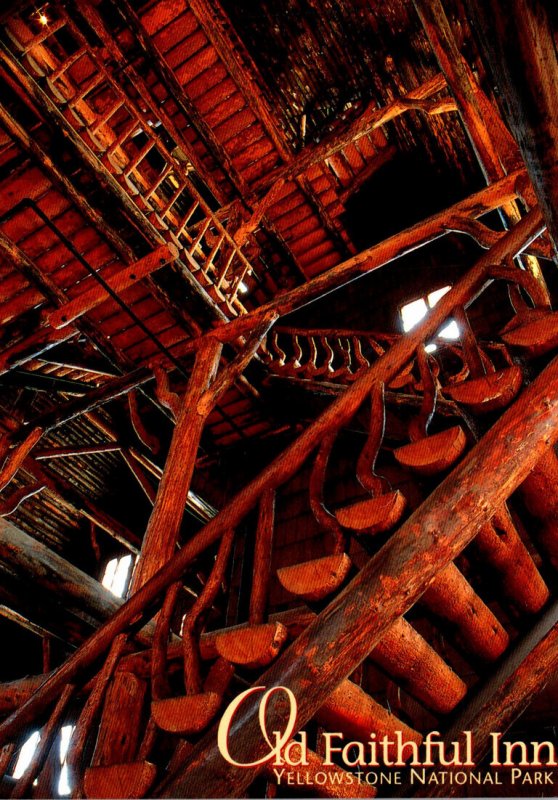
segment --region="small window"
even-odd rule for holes
[[[107,563],[102,581],[102,585],[118,597],[123,597],[127,589],[131,575],[132,557],[129,553],[128,555],[113,558]]]
[[[30,735],[21,748],[12,775],[16,780],[22,777],[26,770],[29,766],[40,740],[40,735],[39,731],[35,731]]]
[[[69,773],[67,761],[67,755],[72,735],[75,729],[75,725],[66,725],[61,728],[60,735],[60,742],[59,753],[61,769],[58,787],[58,794],[62,797],[70,795],[72,790],[69,780]]]
[[[447,292],[452,288],[449,284],[424,296],[402,306],[400,312],[404,331],[408,332],[418,324]],[[455,340],[459,338],[459,328],[455,320],[450,320],[437,334],[438,337],[450,340]],[[426,352],[434,352],[436,349],[436,344],[430,343],[425,346]]]
[[[69,745],[75,726],[73,725],[66,725],[61,728],[59,736],[59,756],[61,769],[58,787],[58,794],[62,797],[70,795],[72,790],[69,781],[69,775],[68,766],[66,762]],[[29,766],[41,739],[40,732],[35,730],[27,739],[21,748],[12,774],[13,778],[17,780],[21,778]],[[37,785],[37,778],[32,785]]]

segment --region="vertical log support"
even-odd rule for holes
[[[508,172],[522,166],[519,148],[494,107],[479,86],[471,68],[459,50],[441,0],[413,0],[434,52],[456,102],[480,165],[488,184],[498,180]],[[513,201],[504,205],[502,211],[506,220],[516,223],[521,217],[517,203]],[[526,266],[541,283],[545,282],[538,261],[534,256],[524,256]]]
[[[194,367],[177,421],[154,507],[149,520],[132,586],[134,592],[174,555],[194,468],[196,456],[207,415],[198,408],[204,395],[209,388],[217,372],[222,345],[212,337],[205,339],[196,356]]]
[[[556,86],[558,82],[558,58],[550,19],[551,5],[543,0],[465,0],[465,6],[475,22],[483,48],[483,54],[492,72],[502,100],[503,111],[518,143],[540,203],[555,249],[558,254],[558,118],[558,106],[556,102]]]

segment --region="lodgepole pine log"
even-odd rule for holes
[[[442,75],[438,74],[383,108],[375,109],[367,107],[362,114],[343,131],[334,133],[326,137],[318,144],[307,145],[285,165],[276,169],[270,174],[258,179],[253,188],[258,191],[269,188],[279,179],[292,179],[301,174],[311,167],[324,161],[362,136],[382,126],[408,110],[421,107],[420,102],[413,105],[413,101],[425,101],[435,94],[445,89],[447,85]],[[452,110],[446,98],[444,106],[440,105],[440,110]],[[429,106],[422,104],[422,109],[426,111]],[[435,100],[431,107],[435,107]]]
[[[327,700],[318,711],[316,717],[318,722],[329,731],[342,731],[345,735],[346,741],[353,740],[368,741],[371,731],[375,732],[379,741],[385,734],[390,739],[397,731],[401,731],[405,741],[413,741],[420,745],[423,738],[421,734],[404,723],[378,703],[351,680],[343,680],[331,693]],[[395,741],[388,749],[390,756],[395,755]]]
[[[224,342],[234,341],[240,334],[253,329],[255,319],[271,311],[276,311],[281,316],[301,307],[363,275],[411,252],[446,234],[450,230],[459,230],[459,226],[455,221],[461,218],[474,219],[517,198],[525,180],[525,170],[518,170],[443,211],[433,215],[418,223],[361,252],[301,285],[283,293],[253,311],[226,324],[217,326],[211,333]],[[193,339],[187,348],[191,351],[196,349],[200,339]],[[403,362],[398,371],[386,384],[393,380],[407,362]],[[438,329],[434,327],[427,335],[433,336]],[[493,263],[497,263],[502,259],[498,256]],[[494,246],[498,248],[499,241]],[[461,305],[456,301],[455,306]]]
[[[481,660],[492,661],[499,657],[509,644],[509,636],[495,616],[479,597],[457,567],[453,564],[449,564],[428,587],[421,600],[430,610],[456,628],[458,638],[464,646],[467,652],[471,652]]]
[[[327,433],[346,424],[352,417],[376,382],[390,382],[413,356],[417,347],[434,334],[456,306],[465,306],[474,299],[487,281],[491,266],[518,252],[540,233],[542,224],[540,213],[535,208],[514,228],[503,236],[441,300],[421,324],[397,341],[387,353],[358,379],[278,457],[230,501],[215,518],[185,544],[178,554],[132,597],[121,608],[80,650],[67,660],[33,697],[0,726],[0,747],[57,698],[60,688],[107,650],[115,636],[122,631],[175,581],[180,578],[187,566],[229,528],[237,526],[258,501],[265,490],[280,486],[297,471]],[[511,444],[509,460],[506,452],[496,459],[496,467],[490,477],[494,477],[496,502],[482,507],[484,518],[469,520],[473,528],[460,538],[456,550],[462,549],[526,475],[530,469],[543,454],[556,420],[552,400],[545,392],[552,389],[557,367],[553,363],[505,413],[482,443],[470,453],[456,472],[460,475],[475,458],[481,462],[488,457],[495,438],[512,422],[509,440],[498,444]],[[530,414],[539,402],[543,403],[542,413],[532,423]],[[401,616],[402,611],[391,617],[376,639],[370,642],[370,650],[395,617]],[[433,568],[431,577],[454,557],[451,553],[447,559]],[[503,491],[498,481],[499,474],[507,483]],[[522,456],[522,464],[517,464],[517,454]],[[454,498],[450,496],[445,502],[451,505]],[[480,477],[487,479],[487,470]]]
[[[106,282],[113,291],[119,294],[136,283],[177,258],[179,252],[177,247],[172,244],[165,244],[156,248],[146,256],[130,265],[123,265],[121,269],[110,277]],[[104,287],[99,284],[88,282],[84,291],[52,312],[48,314],[48,320],[50,325],[55,328],[62,328],[97,306],[110,299],[110,296]]]
[[[556,103],[556,85],[558,81],[558,58],[550,16],[550,5],[543,0],[465,0],[465,6],[476,24],[483,50],[483,54],[491,69],[502,100],[503,111],[519,146],[543,211],[550,235],[558,253],[558,138],[555,133],[558,128],[558,107]]]
[[[447,741],[458,741],[466,730],[471,730],[475,744],[475,757],[477,765],[489,750],[491,732],[504,733],[536,696],[541,692],[556,673],[558,666],[558,603],[554,602],[537,623],[518,643],[503,661],[500,667],[457,717],[443,738]],[[415,796],[442,797],[461,793],[463,787],[447,785],[430,785],[427,792],[418,792]]]
[[[298,701],[298,727],[303,726],[323,703],[331,692],[368,654],[394,620],[414,604],[432,581],[469,542],[523,479],[545,451],[558,439],[558,360],[554,360],[464,459],[378,553],[259,680],[259,686],[289,686]],[[216,747],[216,732],[213,728],[195,748],[187,763],[159,787],[158,796],[175,797],[186,793],[202,797],[242,796],[259,770],[227,764]],[[240,762],[250,762],[268,753],[266,742],[261,741],[256,703],[247,701],[235,717],[235,757]],[[269,729],[282,729],[284,705],[271,697],[267,708]]]
[[[222,346],[214,339],[208,338],[198,352],[174,431],[162,478],[158,490],[154,506],[143,541],[140,555],[134,575],[131,589],[134,593],[171,558],[175,551],[201,436],[208,412],[200,413],[198,407],[217,373]]]
[[[539,524],[533,527],[533,534],[539,542],[542,549],[548,557],[554,569],[558,571],[558,458],[553,450],[549,450],[538,462],[519,488],[518,492],[529,512]]]
[[[259,624],[265,622],[268,599],[269,586],[271,571],[271,562],[275,515],[275,493],[272,489],[263,494],[260,501],[254,553],[254,564],[249,609],[249,624]]]
[[[482,528],[473,543],[474,549],[499,576],[503,591],[510,603],[521,612],[531,614],[539,612],[549,598],[549,590],[518,533],[505,503],[494,516],[490,523]],[[539,495],[541,505],[545,500],[545,495],[549,494],[548,487],[554,484],[548,484]],[[549,450],[548,457],[553,454]]]
[[[430,43],[454,97],[482,169],[489,184],[521,165],[521,155],[516,142],[496,109],[481,89],[471,68],[461,53],[454,36],[450,24],[440,0],[413,0]],[[503,205],[504,218],[513,224],[522,217],[516,201],[512,201]],[[536,256],[525,255],[526,266],[539,282],[546,285]]]

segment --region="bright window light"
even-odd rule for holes
[[[13,779],[20,779],[30,764],[40,740],[40,735],[39,731],[34,731],[29,737],[22,746],[17,759],[13,773]]]
[[[447,286],[429,293],[427,297],[430,308],[433,308],[442,297],[451,289],[451,285],[447,285]]]
[[[452,287],[448,285],[427,294],[425,297],[417,299],[401,307],[400,311],[403,325],[403,330],[407,332],[416,326],[426,315]],[[438,332],[437,336],[449,340],[455,340],[459,338],[460,332],[457,324],[453,319]],[[437,347],[433,344],[428,344],[425,348],[426,352],[434,352]]]
[[[424,299],[420,298],[405,305],[401,308],[401,315],[403,323],[403,330],[406,332],[413,328],[426,316],[428,308]]]
[[[125,555],[125,556],[113,558],[107,564],[102,581],[102,585],[118,597],[122,597],[126,589],[132,561],[132,555]]]
[[[71,794],[72,788],[69,782],[69,771],[66,761],[68,750],[72,735],[75,729],[75,725],[66,725],[61,728],[60,739],[60,746],[59,750],[61,769],[58,787],[58,794],[61,796],[66,796]]]
[[[243,281],[241,280],[238,286],[238,290],[240,294],[244,294],[248,293],[249,289],[248,285]]]
[[[431,344],[426,345],[424,349],[426,353],[431,353],[436,351],[437,350],[437,346],[433,343],[429,343]]]
[[[455,321],[451,321],[449,324],[439,331],[438,336],[450,340],[454,340],[459,338],[459,329],[457,324]]]

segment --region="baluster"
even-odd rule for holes
[[[494,367],[486,355],[480,350],[464,309],[459,308],[454,311],[454,316],[460,327],[465,357],[469,366],[471,378],[460,383],[455,383],[445,389],[445,393],[453,400],[465,406],[475,413],[481,414],[506,407],[519,393],[523,380],[522,372],[519,366],[513,365],[498,371],[494,371]],[[485,375],[487,360],[491,371]]]
[[[454,463],[462,454],[466,445],[466,436],[461,426],[454,426],[449,429],[433,435],[428,435],[428,428],[435,411],[437,392],[437,386],[429,365],[429,359],[424,350],[424,346],[420,345],[417,351],[417,358],[423,390],[423,398],[419,415],[412,420],[409,426],[409,435],[412,443],[398,448],[394,452],[396,459],[403,465],[422,475],[430,476],[445,470]]]
[[[350,557],[345,553],[345,537],[341,528],[334,515],[327,510],[323,501],[324,485],[327,468],[336,433],[326,435],[319,449],[311,472],[309,484],[309,493],[311,509],[319,525],[332,535],[333,541],[333,554],[278,569],[277,576],[283,587],[291,594],[312,601],[321,600],[339,588],[347,576],[351,567]]]
[[[336,517],[340,524],[356,533],[372,535],[383,532],[394,526],[402,518],[406,505],[406,499],[399,490],[393,491],[388,481],[375,473],[375,466],[383,438],[385,426],[384,384],[376,384],[372,390],[370,400],[370,417],[368,437],[357,462],[356,476],[359,482],[371,497],[336,510]]]
[[[154,694],[151,707],[153,718],[159,728],[168,732],[181,735],[197,733],[204,729],[215,715],[222,701],[222,695],[213,691],[207,691],[203,684],[200,665],[199,636],[205,614],[214,602],[222,582],[232,548],[234,537],[234,529],[228,529],[222,538],[216,559],[210,574],[202,590],[184,619],[182,634],[183,646],[185,695],[180,697],[161,698]],[[167,594],[168,606],[165,602],[165,614],[158,622],[159,632],[156,639],[163,645],[168,638],[169,622],[178,592],[176,588]],[[157,680],[152,683],[155,692],[164,687],[160,677],[160,669],[162,654],[157,659]]]

